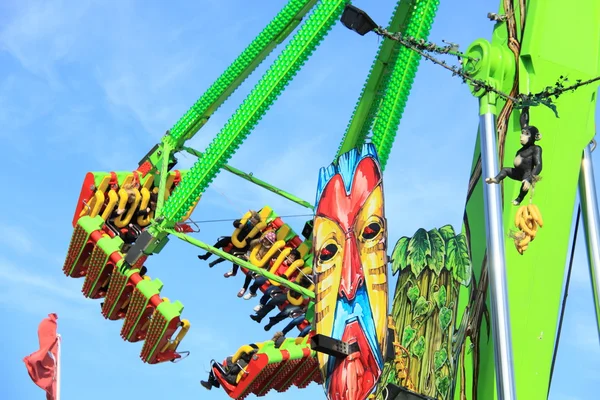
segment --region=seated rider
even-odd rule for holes
[[[233,225],[235,229],[241,228],[238,238],[242,242],[252,230],[256,224],[260,223],[260,215],[255,211],[251,210],[251,216],[242,228],[241,219],[234,220]],[[243,248],[239,249],[234,246],[232,242],[231,236],[223,236],[217,241],[213,247],[220,249],[229,254],[241,253],[245,253],[249,247],[249,243]],[[236,276],[239,266],[234,263],[233,270],[225,274],[225,277]],[[198,255],[198,258],[202,260],[207,260],[212,256],[212,252],[207,252],[202,255]],[[209,263],[209,267],[213,267],[217,264],[226,260],[222,258],[219,258]]]
[[[279,291],[274,290],[271,292],[269,292],[270,286],[265,293],[266,296],[268,292],[269,293],[267,301],[263,305],[263,298],[261,301],[262,307],[257,311],[255,315],[250,315],[250,318],[259,323],[260,323],[265,316],[274,309],[280,305],[284,304],[287,300],[287,288],[283,288],[276,286],[271,286],[280,289]]]
[[[256,257],[260,260],[266,254],[276,241],[277,237],[275,231],[270,230],[262,234],[262,235],[259,239],[255,239],[250,242],[250,249],[254,248],[257,244],[261,246]],[[262,276],[252,271],[248,271],[246,274],[245,281],[243,286],[240,290],[237,295],[238,297],[242,297],[247,290],[251,283],[252,279],[262,278]],[[240,257],[249,261],[249,256],[247,255],[243,257]]]
[[[256,306],[255,310],[257,310],[256,315],[250,315],[250,318],[257,322],[261,322],[264,317],[276,307],[283,304],[287,301],[287,293],[289,289],[285,288],[283,292],[273,295],[271,299],[267,301],[264,305],[261,298],[261,303],[260,308]],[[311,279],[304,274],[300,280],[299,285],[303,287],[309,287],[312,283]],[[270,329],[271,323],[265,327],[265,331],[266,330]],[[298,292],[292,291],[293,294]],[[274,322],[276,323],[280,321]]]
[[[294,328],[300,325],[306,320],[304,310],[299,312],[295,312],[289,315],[293,318],[291,322],[281,331],[285,335]],[[311,325],[309,324],[304,328],[302,329],[298,335],[298,337],[305,337],[309,333],[311,329]]]
[[[275,285],[270,285],[265,291],[259,301],[259,304],[252,309],[256,312],[257,312],[264,306],[265,306],[270,299],[274,296],[284,291],[285,288]]]
[[[219,388],[220,386],[219,382],[214,374],[213,369],[218,368],[223,372],[222,376],[230,385],[237,385],[237,377],[240,371],[248,365],[252,357],[259,349],[256,344],[250,344],[248,345],[254,349],[250,353],[243,352],[235,364],[233,361],[233,356],[227,357],[224,364],[221,364],[214,361],[213,360],[207,381],[201,381],[201,385],[208,390],[211,390],[213,386]]]
[[[117,207],[111,214],[108,221],[114,224],[114,219],[118,218],[119,217],[123,214],[125,213],[127,207],[134,202],[136,198],[135,193],[135,186],[131,184],[123,187],[123,188],[127,194],[127,201],[125,207],[126,208],[119,208]]]
[[[292,279],[293,274],[289,278],[284,275],[285,272],[293,262],[301,258],[301,254],[297,249],[293,249],[290,253],[282,263],[275,273],[276,275],[281,276],[286,279]],[[253,297],[256,297],[258,289],[263,286],[268,280],[268,278],[261,276],[257,276],[253,284],[249,288],[249,292],[244,297],[245,300],[248,300]],[[271,267],[277,258],[273,258],[270,262]]]
[[[135,217],[139,217],[140,216],[145,217],[149,215],[151,211],[156,211],[158,195],[158,193],[152,192],[150,195],[150,200],[148,205],[149,206],[142,210],[141,209],[136,211],[134,215]]]
[[[289,317],[294,319],[300,316],[304,316],[305,311],[305,307],[293,305],[288,305],[274,317],[269,317],[269,322],[264,328],[265,331],[269,331],[272,327],[285,319]],[[302,322],[304,318],[298,322],[298,324]],[[293,326],[285,332],[286,334]]]

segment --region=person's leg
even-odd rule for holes
[[[267,304],[262,307],[255,315],[251,315],[250,317],[257,322],[261,322],[264,317],[276,307],[282,304],[286,301],[287,297],[284,293],[279,294],[267,302]]]
[[[202,381],[200,382],[202,386],[206,388],[207,390],[211,390],[213,386],[219,389],[220,385],[220,384],[216,378],[211,367],[211,371],[209,373],[208,380],[206,381]]]
[[[300,333],[298,337],[305,337],[311,330],[311,325],[307,325]]]
[[[304,314],[293,319],[282,331],[283,334],[285,335],[289,332],[295,327],[302,323],[305,319],[305,318]]]
[[[212,246],[218,249],[222,249],[228,245],[231,241],[231,237],[228,236],[222,237]],[[213,253],[209,252],[207,252],[203,255],[198,255],[198,258],[202,260],[207,260],[211,257]],[[211,265],[211,267],[215,265],[215,264],[219,262],[215,262],[215,263]]]
[[[289,312],[286,308],[284,310],[278,313],[275,317],[271,317],[268,324],[264,327],[265,331],[271,330],[271,326],[272,327],[285,319],[289,316]]]
[[[254,281],[254,282],[249,288],[249,293],[247,293],[244,297],[245,300],[249,300],[251,298],[256,296],[259,289],[268,279],[262,276],[257,276]]]
[[[276,303],[275,305],[273,299],[272,300],[267,302],[256,314],[257,315],[250,315],[250,318],[259,323],[260,323],[265,316],[276,307]]]
[[[236,276],[239,269],[239,265],[234,263],[233,265],[233,269],[230,271],[224,274],[224,277],[228,278],[232,276]]]
[[[224,258],[219,258],[215,260],[214,260],[209,263],[209,267],[211,268],[218,264],[223,262],[226,261]]]
[[[244,285],[243,286],[240,290],[237,295],[237,297],[242,297],[250,285],[251,280],[252,282],[253,276],[252,272],[248,271],[248,272],[245,277]]]
[[[217,241],[213,247],[217,248],[218,249],[222,249],[231,243],[231,237],[229,236],[226,236],[222,237]]]

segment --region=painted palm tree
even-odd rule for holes
[[[394,248],[392,256],[392,273],[399,276],[394,296],[392,312],[393,327],[397,334],[395,343],[396,359],[386,363],[381,381],[376,393],[376,398],[381,399],[384,387],[389,383],[404,387],[422,395],[436,399],[447,399],[454,389],[457,363],[464,342],[465,334],[464,323],[457,328],[457,320],[458,296],[461,285],[470,286],[472,273],[469,251],[465,234],[456,234],[451,225],[428,231],[424,229],[417,230],[413,236],[400,238]]]

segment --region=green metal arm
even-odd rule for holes
[[[389,157],[402,115],[412,87],[420,60],[420,55],[405,47],[401,47],[398,55],[398,59],[389,78],[388,88],[381,102],[373,129],[372,142],[376,146],[381,167],[383,171]],[[405,34],[420,39],[427,39],[437,11],[439,0],[417,0],[410,18]]]
[[[190,138],[207,122],[210,117],[244,81],[262,62],[278,44],[282,43],[285,39],[298,25],[311,8],[316,4],[317,0],[291,0],[276,16],[239,56],[211,86],[179,121],[173,127],[170,131],[170,135],[176,143],[176,148]]]
[[[232,117],[206,150],[203,157],[198,160],[167,201],[156,219],[164,218],[161,223],[162,228],[171,227],[184,216],[193,204],[212,181],[222,167],[233,154],[284,89],[331,28],[341,13],[346,2],[345,0],[323,0],[317,7],[302,27],[238,109]],[[160,233],[153,229],[152,234]]]
[[[175,236],[182,240],[201,248],[240,266],[256,273],[270,280],[278,283],[311,299],[315,298],[314,292],[269,272],[268,270],[257,267],[251,263],[223,251],[185,234],[176,231],[172,229],[165,229],[166,232]]]
[[[304,207],[314,210],[314,206],[310,203],[282,190],[275,187],[266,182],[259,179],[255,177],[250,173],[246,173],[233,167],[228,165],[224,165],[223,169],[244,179],[266,189],[287,199]],[[182,149],[195,156],[199,158],[202,157],[202,153],[194,149],[187,147],[183,147]]]
[[[206,123],[212,115],[279,44],[283,42],[300,23],[304,17],[316,3],[318,0],[291,0],[236,59],[172,128],[163,139],[163,143],[168,142],[172,149],[178,150],[185,142],[193,137]],[[145,157],[145,161],[149,161],[153,168],[152,173],[156,172],[160,161],[159,148],[153,150]]]
[[[420,59],[419,55],[404,47],[399,43],[387,38],[382,43],[360,98],[339,149],[336,157],[364,143],[369,133],[373,127],[373,142],[377,148],[382,168],[385,167],[406,102],[408,98]],[[390,30],[398,32],[418,38],[427,39],[430,30],[439,4],[439,0],[400,0],[397,5],[389,25]]]
[[[339,148],[336,158],[354,148],[363,144],[372,126],[383,95],[386,93],[391,71],[396,64],[397,56],[401,46],[399,43],[386,38],[382,41],[377,55],[374,61],[364,87]],[[394,31],[404,31],[412,14],[411,10],[417,0],[400,0],[397,4],[388,29]]]

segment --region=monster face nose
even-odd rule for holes
[[[339,291],[339,295],[344,297],[349,301],[353,300],[359,287],[363,285],[364,281],[364,276],[362,268],[361,261],[358,251],[354,234],[349,234],[346,238],[346,242],[344,252],[344,258],[343,262],[344,268],[341,279]]]

